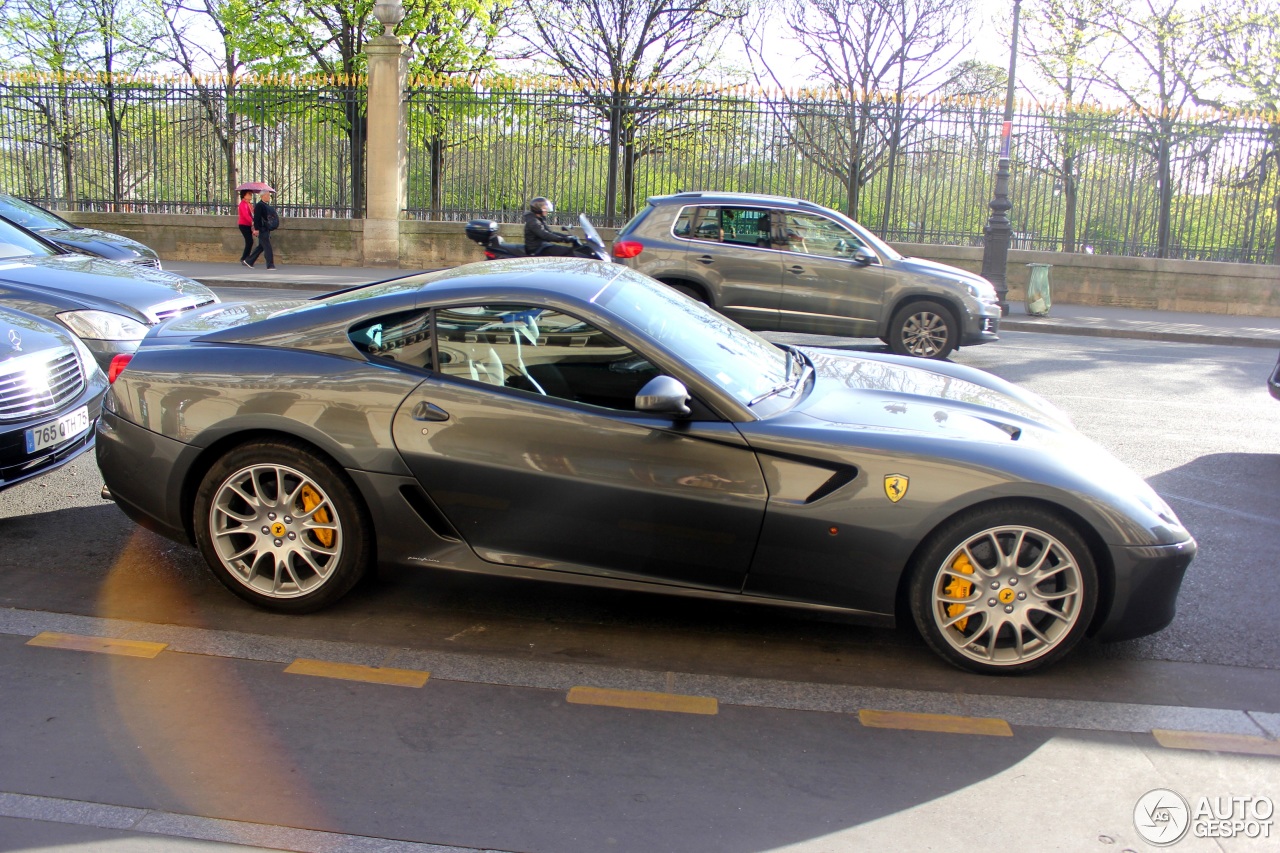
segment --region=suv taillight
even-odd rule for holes
[[[617,242],[613,245],[612,252],[615,258],[623,259],[632,258],[640,254],[644,248],[642,243],[635,241],[624,241]]]

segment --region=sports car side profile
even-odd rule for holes
[[[1168,625],[1195,543],[1169,507],[1135,474],[1075,430],[1051,403],[988,374],[945,362],[771,344],[703,305],[622,266],[582,259],[521,259],[405,277],[306,300],[210,306],[161,325],[132,356],[118,356],[98,436],[98,459],[110,497],[137,522],[197,547],[225,587],[253,604],[284,612],[308,612],[338,600],[378,561],[840,612],[879,626],[912,620],[934,650],[955,665],[990,674],[1029,671],[1062,657],[1086,635],[1108,640],[1140,636]]]

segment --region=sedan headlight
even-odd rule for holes
[[[95,310],[62,312],[57,316],[65,325],[82,338],[119,341],[140,341],[147,334],[147,326],[129,317],[105,311]]]

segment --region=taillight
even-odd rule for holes
[[[636,241],[624,241],[616,242],[613,246],[612,251],[614,258],[625,259],[632,258],[640,254],[643,250],[643,244]]]
[[[109,364],[108,377],[109,383],[113,384],[133,358],[133,354],[129,353],[122,353],[114,356]]]

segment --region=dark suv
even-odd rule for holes
[[[960,269],[925,260],[906,258],[845,215],[803,200],[748,194],[703,192],[649,198],[647,206],[621,229],[613,246],[614,259],[711,306],[749,328],[756,329],[881,338],[895,353],[941,359],[958,347],[996,341],[1001,310],[993,286],[984,278]]]

